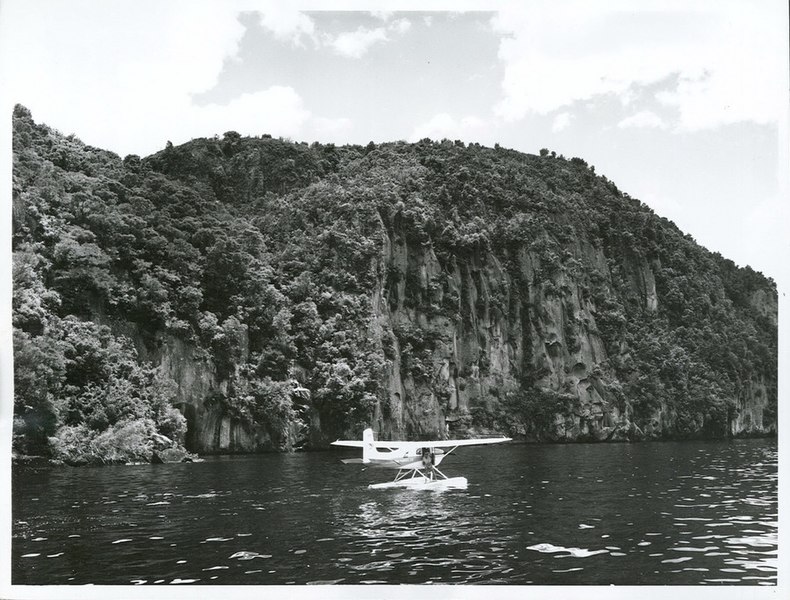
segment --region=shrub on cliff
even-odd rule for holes
[[[506,391],[503,398],[501,408],[505,412],[498,417],[505,423],[511,433],[524,435],[528,439],[539,441],[554,441],[558,438],[556,428],[556,420],[558,415],[563,415],[567,413],[573,400],[571,396],[560,394],[552,390],[543,389],[530,385],[527,385]]]
[[[299,414],[295,407],[291,396],[292,386],[288,381],[274,381],[268,377],[260,379],[254,376],[245,368],[239,373],[235,374],[229,382],[227,393],[219,393],[212,396],[207,403],[219,406],[223,412],[240,422],[251,430],[256,426],[265,428],[275,447],[285,449],[289,440],[289,431],[292,426],[298,428],[302,425]]]
[[[121,422],[101,432],[92,430],[84,425],[66,426],[59,429],[56,435],[50,438],[53,458],[71,465],[100,464],[123,464],[133,462],[150,462],[154,448],[152,437],[156,430],[155,424],[148,418]]]
[[[36,336],[19,328],[14,331],[15,373],[15,401],[14,442],[16,451],[52,455],[67,462],[125,462],[133,460],[147,460],[153,434],[159,433],[183,444],[186,431],[186,419],[171,405],[176,393],[176,384],[159,369],[139,364],[136,351],[128,339],[114,336],[109,328],[69,316],[62,318],[48,313]]]

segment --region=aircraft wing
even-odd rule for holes
[[[383,441],[371,442],[376,449],[383,448],[397,450],[408,449],[410,450],[424,448],[453,448],[463,446],[481,445],[501,443],[509,441],[513,438],[503,437],[499,438],[486,438],[455,440],[423,441]],[[371,443],[359,440],[336,440],[332,445],[348,447],[354,447],[361,448]]]
[[[483,438],[473,439],[451,440],[426,441],[404,442],[390,442],[390,444],[397,444],[398,449],[408,447],[409,449],[420,448],[453,448],[463,446],[467,446],[493,444],[506,442],[512,439],[505,436],[501,438]]]

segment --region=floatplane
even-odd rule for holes
[[[381,489],[398,487],[413,489],[453,488],[466,489],[468,481],[465,477],[448,477],[438,469],[438,465],[449,455],[459,447],[466,446],[502,443],[512,440],[506,437],[457,440],[427,441],[375,441],[373,430],[369,428],[363,431],[363,440],[337,440],[331,445],[358,448],[362,448],[362,458],[344,459],[343,464],[362,464],[376,468],[397,469],[397,473],[393,481],[369,485],[369,489]]]

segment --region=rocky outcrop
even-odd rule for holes
[[[611,275],[604,251],[581,238],[574,243],[575,277],[562,268],[546,279],[545,258],[524,246],[506,269],[493,251],[484,249],[465,256],[438,257],[432,244],[408,242],[402,232],[382,226],[382,251],[377,270],[381,275],[371,297],[370,335],[381,340],[382,353],[388,358],[385,387],[387,395],[374,407],[373,424],[380,439],[432,438],[497,432],[497,425],[484,417],[496,413],[505,394],[521,385],[526,374],[537,374],[532,383],[535,387],[555,392],[568,399],[566,410],[556,413],[550,427],[538,438],[522,427],[519,431],[527,439],[558,442],[647,440],[663,438],[676,418],[666,407],[659,407],[650,418],[636,424],[629,404],[620,391],[622,383],[611,374],[610,357],[596,321],[601,309],[589,291],[594,285],[589,274],[603,278],[603,286],[611,285]],[[206,399],[227,391],[227,381],[219,381],[213,363],[192,345],[173,336],[165,336],[150,359],[158,362],[178,385],[178,406],[188,421],[187,448],[198,453],[232,453],[291,449],[304,442],[305,431],[294,424],[284,444],[275,442],[264,427],[252,428]],[[763,381],[746,381],[728,429],[731,435],[769,434],[776,426],[762,419],[769,397]],[[646,313],[656,312],[658,305],[654,269],[644,259],[628,258],[622,271]],[[316,411],[308,417],[311,442],[320,446],[324,441]],[[767,294],[755,299],[764,315],[775,316]],[[628,347],[616,350],[627,355]]]
[[[217,369],[205,352],[197,349],[194,345],[168,334],[161,339],[154,360],[159,362],[164,371],[178,385],[176,405],[188,421],[186,445],[190,450],[203,454],[222,453],[244,453],[264,451],[292,450],[299,441],[302,428],[295,422],[283,440],[276,439],[265,426],[252,426],[231,414],[221,403],[211,401],[215,396],[228,393],[228,379],[217,378]]]
[[[201,454],[249,453],[263,451],[291,450],[300,438],[300,428],[295,424],[283,443],[273,437],[265,427],[252,427],[240,419],[235,417],[224,407],[210,399],[228,392],[228,380],[218,377],[216,367],[206,351],[199,348],[194,344],[172,334],[162,333],[153,342],[145,339],[138,326],[130,322],[106,318],[97,307],[94,311],[96,321],[110,327],[116,335],[124,336],[133,342],[140,358],[159,367],[177,386],[174,404],[187,419],[186,447],[189,451]],[[180,455],[176,461],[171,454],[160,455],[161,451],[155,460],[162,462],[177,462],[185,458]],[[158,450],[168,450],[166,444]]]
[[[466,257],[453,256],[443,262],[437,256],[431,243],[407,243],[401,231],[385,232],[379,286],[371,297],[376,328],[393,332],[387,386],[389,397],[376,408],[375,425],[382,439],[494,432],[480,424],[477,414],[493,414],[505,393],[519,386],[527,374],[536,374],[533,385],[568,397],[567,410],[556,414],[553,423],[540,439],[551,441],[617,441],[659,439],[672,429],[676,416],[666,407],[660,406],[651,417],[638,424],[610,366],[610,357],[595,320],[601,309],[589,293],[591,272],[602,278],[605,286],[613,286],[604,251],[581,238],[573,245],[573,258],[578,266],[574,278],[563,268],[547,279],[540,254],[523,247],[508,270],[491,250],[482,250]],[[763,422],[762,413],[768,402],[764,383],[749,381],[744,386],[728,431],[733,435],[770,433],[775,425]],[[647,315],[658,311],[658,298],[653,267],[643,258],[627,257],[623,271],[632,291]],[[418,368],[414,369],[414,336],[429,340],[429,351]],[[763,313],[772,314],[767,293],[759,297]],[[621,359],[628,356],[628,347],[615,348]],[[409,347],[409,358],[403,359],[404,341]]]
[[[376,268],[380,278],[370,297],[372,312],[369,335],[381,341],[381,351],[388,360],[385,378],[386,395],[378,401],[371,419],[380,439],[427,438],[484,434],[502,430],[491,418],[501,407],[504,395],[522,385],[528,375],[536,388],[551,391],[567,399],[564,410],[558,411],[540,437],[518,425],[515,432],[528,440],[561,442],[646,440],[663,438],[677,417],[667,407],[659,406],[650,417],[637,423],[627,398],[621,393],[622,383],[611,373],[611,357],[596,322],[602,310],[590,289],[612,286],[612,273],[603,250],[581,237],[571,246],[574,270],[546,265],[546,258],[526,244],[514,255],[500,256],[490,249],[439,258],[432,243],[414,243],[400,230],[382,225],[381,255]],[[228,381],[219,379],[213,362],[192,344],[168,334],[146,358],[160,364],[178,386],[178,407],[188,420],[187,448],[198,453],[232,453],[292,449],[307,440],[313,445],[325,444],[316,410],[307,415],[308,429],[294,424],[284,441],[275,441],[264,426],[251,427],[208,399],[227,391]],[[763,415],[769,399],[764,381],[745,381],[729,426],[730,435],[759,435],[775,431],[775,423],[764,422]],[[645,313],[654,313],[658,307],[654,267],[643,258],[628,256],[620,272]],[[752,299],[762,315],[775,319],[777,314],[767,293]],[[621,359],[630,351],[624,346],[614,349]]]
[[[730,432],[734,435],[761,435],[767,433],[776,433],[776,422],[767,422],[763,417],[768,404],[768,391],[763,378],[747,381],[744,386],[741,394],[737,400],[737,412],[735,417],[730,423]]]

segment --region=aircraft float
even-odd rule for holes
[[[397,469],[397,473],[393,481],[368,485],[369,489],[401,488],[418,489],[448,488],[465,489],[468,483],[465,477],[448,477],[438,469],[438,465],[458,447],[501,443],[511,441],[509,437],[432,441],[375,441],[373,430],[369,428],[364,430],[362,440],[337,440],[331,445],[358,448],[362,448],[362,458],[347,459],[341,460],[345,464],[362,464],[378,468]]]

